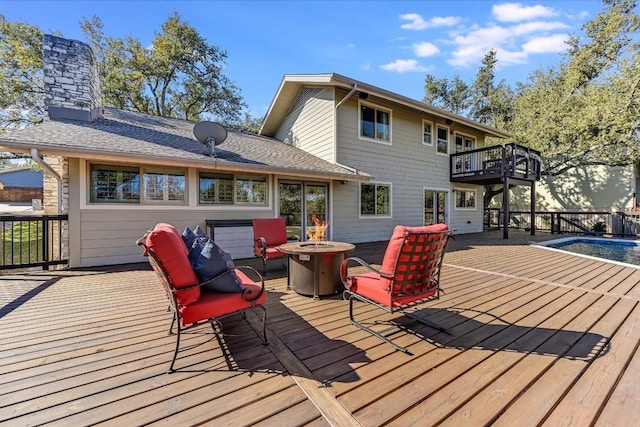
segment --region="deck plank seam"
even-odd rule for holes
[[[603,291],[560,283],[534,278],[504,273],[485,270],[472,267],[468,267],[452,264],[442,264],[452,268],[456,268],[469,271],[477,272],[520,280],[524,281],[526,280],[547,285],[559,287],[591,293],[613,297],[621,299],[626,299],[638,302],[640,302],[640,298],[638,298],[627,295],[612,293],[608,291]]]

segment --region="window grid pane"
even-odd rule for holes
[[[376,197],[377,201],[376,206],[376,215],[389,215],[389,186],[377,186],[376,191]]]
[[[374,200],[375,190],[375,185],[369,184],[361,184],[361,215],[375,215],[375,204]]]
[[[423,125],[423,143],[431,145],[432,143],[432,133],[431,124],[425,122]]]
[[[144,189],[145,201],[155,202],[159,201],[172,202],[185,202],[186,194],[186,178],[184,174],[175,172],[174,173],[152,172],[146,171],[144,174]]]
[[[135,203],[139,202],[139,189],[140,183],[139,176],[139,172],[130,168],[113,166],[91,165],[91,171],[90,182],[91,194],[90,201],[98,203],[101,202],[118,202]]]
[[[262,177],[248,178],[244,177],[236,179],[236,203],[243,204],[260,204],[262,205],[266,203],[266,178]]]
[[[448,132],[446,128],[438,127],[437,128],[437,152],[440,153],[447,154],[448,152]]]
[[[386,111],[380,110],[362,105],[361,108],[361,136],[364,137],[386,141],[390,141],[390,113]]]
[[[199,182],[199,202],[202,204],[233,204],[233,176],[229,175],[221,175],[217,176],[211,175],[201,175]]]

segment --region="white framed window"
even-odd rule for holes
[[[476,190],[462,189],[455,189],[455,209],[463,209],[476,210]]]
[[[125,203],[132,204],[156,203],[177,204],[186,204],[186,171],[181,169],[166,169],[162,168],[152,169],[143,169],[139,167],[133,166],[98,164],[90,164],[89,197],[90,203],[105,204]]]
[[[201,205],[256,205],[263,206],[267,204],[267,177],[259,175],[243,175],[235,176],[231,174],[221,174],[201,171],[198,176],[199,193],[197,202]]]
[[[448,155],[449,151],[449,128],[441,125],[436,125],[436,150],[438,154]]]
[[[90,203],[140,203],[140,171],[138,167],[112,165],[90,164]]]
[[[359,122],[360,129],[359,132],[359,137],[362,139],[372,140],[378,142],[391,145],[391,124],[392,114],[391,110],[385,109],[368,104],[360,103]]]
[[[236,183],[235,200],[236,204],[266,205],[267,201],[267,180],[266,176],[248,176],[240,176],[236,177]]]
[[[422,120],[422,142],[424,145],[428,145],[432,146],[433,144],[433,125],[432,121]]]
[[[365,217],[369,216],[378,217],[391,217],[391,183],[361,183],[360,188],[360,216]]]
[[[424,188],[424,225],[430,225],[438,223],[447,223],[447,206],[448,190],[437,190],[426,188]]]
[[[463,134],[455,133],[454,140],[454,153],[457,154],[475,150],[476,142],[474,137],[467,136]],[[473,166],[472,163],[477,163],[477,158],[470,154],[464,155],[455,156],[454,172],[458,173],[473,170]]]
[[[199,172],[199,198],[198,200],[200,204],[234,204],[234,179],[233,175],[225,174],[215,174],[203,172]]]
[[[143,187],[144,201],[151,203],[161,202],[170,203],[186,203],[186,172],[182,170],[150,169],[143,170]]]

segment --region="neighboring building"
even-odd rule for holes
[[[443,221],[460,233],[482,232],[482,183],[477,176],[466,178],[477,158],[457,157],[453,160],[454,153],[482,147],[486,136],[509,137],[504,132],[373,86],[335,74],[286,75],[268,111],[260,135],[230,130],[225,141],[215,148],[215,156],[193,136],[193,122],[101,107],[99,78],[90,48],[82,43],[46,35],[44,39],[45,95],[48,117],[40,125],[0,135],[0,145],[11,151],[26,152],[49,165],[45,181],[45,210],[69,214],[68,247],[70,268],[143,261],[136,239],[158,222],[170,222],[178,228],[213,225],[214,237],[237,258],[252,256],[252,238],[248,222],[254,217],[285,216],[291,234],[304,236],[314,217],[329,224],[329,239],[354,243],[387,240],[396,224],[415,226]],[[217,230],[215,223],[236,226]],[[458,173],[454,182],[450,162]]]
[[[41,171],[37,171],[30,168],[14,168],[12,169],[0,170],[0,202],[21,203],[32,203],[33,199],[42,200],[43,196],[43,175]]]
[[[543,177],[536,187],[536,211],[622,211],[627,212],[638,210],[639,199],[640,179],[637,166],[633,165],[615,167],[603,166],[584,166],[571,169],[560,176],[552,177]],[[530,194],[526,189],[513,189],[510,202],[512,210],[528,210]]]

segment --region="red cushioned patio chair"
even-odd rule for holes
[[[169,308],[173,313],[173,319],[168,334],[173,334],[174,325],[177,325],[176,342],[174,354],[168,371],[174,373],[174,366],[179,349],[181,332],[198,325],[203,321],[209,321],[215,334],[221,330],[220,319],[239,313],[245,318],[247,310],[258,308],[262,309],[262,343],[267,345],[266,326],[266,310],[264,306],[266,295],[263,279],[259,272],[249,266],[237,266],[234,270],[241,284],[242,292],[232,293],[222,293],[200,290],[205,283],[200,283],[188,259],[188,250],[180,234],[172,225],[160,223],[138,240],[137,244],[144,248],[144,254],[157,274],[166,291],[169,303]],[[257,278],[255,283],[245,272]],[[214,280],[230,272],[228,271],[211,280]]]
[[[266,274],[266,268],[268,260],[276,259],[288,256],[278,249],[279,246],[288,242],[286,225],[283,217],[275,218],[253,218],[254,247],[254,255],[263,259],[263,268],[262,275]]]
[[[441,265],[448,241],[453,232],[444,224],[437,224],[429,226],[417,227],[396,226],[386,249],[380,271],[359,258],[353,257],[345,259],[341,265],[340,277],[345,287],[344,299],[349,301],[349,316],[351,323],[383,340],[398,350],[409,353],[407,349],[396,344],[385,336],[355,320],[353,310],[354,300],[372,304],[390,313],[401,312],[412,319],[445,332],[444,328],[434,323],[404,311],[424,302],[439,298],[440,288],[439,282]],[[349,265],[352,261],[367,268],[370,272],[348,276]]]

